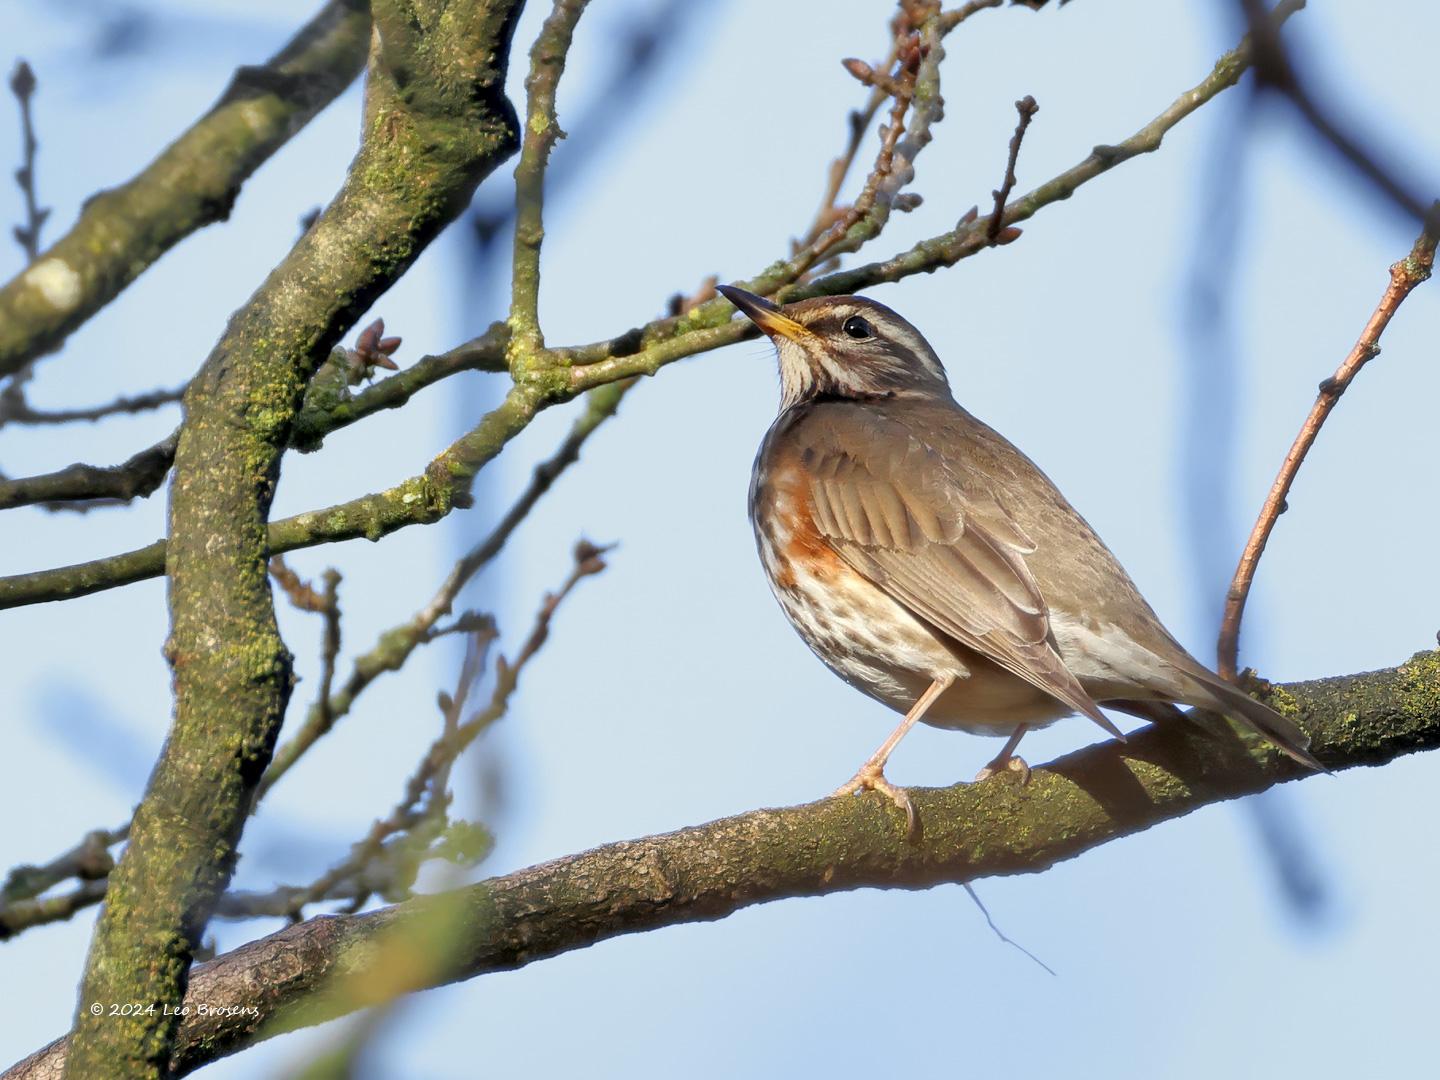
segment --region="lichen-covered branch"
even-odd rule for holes
[[[463,371],[503,372],[507,331],[503,324],[494,325],[485,334],[444,353],[425,357],[411,366],[354,394],[349,386],[313,381],[306,391],[305,404],[291,427],[290,446],[305,453],[319,448],[327,435],[380,411],[404,406],[415,393]],[[51,473],[12,479],[0,479],[0,510],[37,503],[50,510],[84,510],[99,500],[117,503],[147,496],[160,487],[173,464],[178,431],[120,464],[108,467],[77,463]]]
[[[166,652],[174,673],[176,718],[131,826],[130,840],[114,873],[87,961],[68,1074],[79,1077],[153,1078],[168,1075],[171,1043],[193,949],[231,875],[239,836],[276,738],[291,688],[291,658],[278,633],[268,577],[267,517],[279,466],[309,378],[347,326],[408,268],[433,237],[467,204],[478,182],[514,151],[517,121],[502,88],[520,0],[484,0],[462,5],[376,0],[361,148],[337,197],[238,314],[186,392],[186,420],[176,452],[166,567],[172,623]],[[126,1017],[94,1016],[87,1005],[100,1000],[156,1006]]]
[[[402,527],[439,521],[457,506],[468,506],[472,477],[542,410],[599,386],[640,375],[653,375],[667,364],[753,336],[756,329],[745,320],[733,320],[733,306],[715,299],[619,336],[584,346],[550,350],[562,364],[515,385],[500,406],[432,462],[425,472],[387,490],[271,524],[269,545],[275,553],[361,537],[376,540]],[[1238,81],[1248,66],[1248,45],[1243,43],[1218,61],[1210,75],[1182,95],[1146,126],[1116,146],[1098,146],[1082,162],[1007,205],[1001,221],[1006,228],[1025,220],[1124,161],[1159,148],[1164,135],[1201,106]],[[956,229],[924,241],[895,257],[785,287],[779,295],[787,300],[860,291],[867,287],[948,266],[990,247],[987,219],[969,218]],[[69,598],[157,576],[164,570],[165,543],[159,542],[134,551],[86,563],[0,578],[0,609]],[[768,271],[743,284],[762,293],[776,286]]]
[[[1027,785],[1012,774],[948,788],[910,790],[925,829],[919,842],[906,842],[903,820],[882,796],[834,799],[783,809],[760,810],[659,836],[611,844],[447,893],[359,915],[317,918],[256,941],[195,970],[189,999],[244,1010],[233,1016],[187,1017],[177,1039],[174,1066],[178,1075],[287,1030],[322,1021],[365,1004],[346,991],[347,980],[364,978],[395,928],[424,921],[453,904],[463,904],[474,932],[431,986],[518,967],[613,937],[685,922],[715,920],[753,904],[867,887],[914,889],[993,876],[1038,872],[1106,843],[1216,803],[1315,775],[1264,743],[1199,723],[1145,729],[1123,744],[1105,742],[1035,769]],[[1262,688],[1261,695],[1305,726],[1317,756],[1332,770],[1381,765],[1411,752],[1440,748],[1440,653],[1428,651],[1391,670]],[[66,1049],[62,1038],[11,1069],[0,1080],[32,1080],[55,1076]]]
[[[370,22],[366,0],[332,0],[284,48],[264,65],[240,68],[220,101],[136,177],[89,200],[75,225],[24,272],[0,288],[0,375],[12,373],[51,350],[190,232],[227,217],[245,179],[353,81],[363,66]]]
[[[556,0],[530,51],[530,70],[526,80],[528,100],[522,147],[515,171],[515,217],[511,308],[509,317],[511,370],[518,375],[526,365],[536,362],[545,346],[538,315],[538,296],[540,284],[540,253],[544,235],[543,210],[545,173],[551,150],[564,133],[559,126],[555,103],[557,87],[564,68],[576,26],[589,0]]]
[[[120,465],[104,466],[76,463],[51,473],[27,477],[0,480],[0,510],[26,505],[39,505],[52,510],[66,509],[85,510],[97,501],[125,502],[151,494],[159,487],[172,464],[179,434],[178,429],[161,441],[137,453]]]

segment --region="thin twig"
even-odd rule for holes
[[[512,663],[496,658],[494,684],[489,704],[461,723],[468,694],[482,673],[496,633],[492,622],[472,634],[454,694],[441,695],[440,704],[445,726],[406,783],[403,795],[387,817],[375,821],[366,837],[353,847],[348,857],[304,888],[290,891],[290,918],[301,919],[304,907],[326,897],[341,883],[353,880],[361,887],[355,890],[360,904],[372,883],[360,880],[386,854],[386,842],[396,835],[426,824],[443,829],[448,802],[447,785],[453,763],[489,726],[505,715],[523,669],[545,643],[555,611],[581,580],[604,570],[604,550],[582,539],[574,548],[574,566],[561,588],[545,597],[533,626]],[[379,889],[391,901],[405,894],[413,878],[414,859],[408,859],[400,882],[387,882]],[[431,834],[423,833],[420,840],[427,846]]]
[[[126,828],[113,830],[95,830],[89,833],[75,847],[42,866],[20,865],[10,871],[0,892],[0,905],[37,897],[56,885],[71,878],[82,880],[93,880],[105,877],[113,867],[113,859],[108,850],[124,838]]]
[[[182,386],[171,389],[162,389],[131,396],[121,396],[110,402],[97,406],[70,409],[40,410],[32,408],[24,399],[12,400],[7,397],[0,398],[0,424],[12,423],[34,426],[59,425],[77,422],[93,422],[116,415],[129,415],[145,413],[181,401],[186,388]]]
[[[489,534],[459,559],[433,597],[407,621],[383,633],[371,650],[355,659],[350,674],[338,693],[328,695],[325,708],[312,707],[299,731],[276,752],[256,795],[257,805],[273,785],[353,706],[355,700],[373,680],[386,672],[399,670],[417,648],[445,632],[436,629],[439,620],[450,612],[462,589],[473,576],[500,553],[507,541],[564,470],[577,461],[583,445],[602,423],[614,416],[625,393],[633,384],[633,380],[614,384],[588,397],[586,407],[554,454],[534,468],[529,484]]]
[[[1009,153],[1005,172],[1000,189],[991,192],[994,198],[994,209],[987,228],[987,239],[993,244],[1001,242],[1005,207],[1017,181],[1015,170],[1024,136],[1032,119],[1038,111],[1038,105],[1033,96],[1028,95],[1014,103],[1018,116],[1017,124],[1009,144]],[[1020,230],[1012,228],[1013,233],[1018,236]]]
[[[26,223],[14,227],[13,234],[25,253],[27,262],[33,262],[39,257],[41,229],[51,209],[38,206],[35,166],[38,144],[34,131],[31,102],[37,83],[33,70],[24,59],[19,59],[10,78],[10,88],[18,103],[22,130],[22,164],[15,171],[14,176],[24,198]]]
[[[1398,308],[1413,289],[1431,276],[1436,250],[1436,236],[1423,230],[1408,256],[1390,266],[1389,283],[1354,346],[1332,376],[1320,383],[1318,396],[1285,457],[1248,538],[1227,594],[1217,648],[1219,674],[1232,681],[1237,675],[1240,625],[1257,568],[1278,518],[1287,508],[1287,499],[1296,476],[1331,411],[1364,365],[1380,353],[1379,340]]]
[[[159,487],[172,464],[179,433],[178,429],[161,441],[141,451],[120,465],[105,467],[76,463],[52,473],[16,479],[0,479],[0,510],[25,505],[38,505],[47,510],[83,512],[100,505],[120,505],[150,494]]]
[[[512,371],[518,372],[526,364],[535,362],[545,346],[538,315],[538,297],[540,281],[540,251],[544,233],[543,208],[545,170],[552,147],[564,134],[558,123],[555,106],[556,89],[564,69],[576,25],[589,0],[557,0],[531,48],[531,68],[526,80],[528,106],[520,158],[515,170],[515,219],[511,309],[509,323],[512,333],[509,354]]]
[[[594,388],[638,375],[652,375],[669,363],[739,341],[758,332],[745,320],[733,320],[734,307],[721,299],[705,303],[682,317],[663,319],[589,345],[549,350],[551,356],[569,367],[568,386],[517,384],[481,422],[435,458],[423,473],[388,489],[269,524],[270,551],[286,551],[363,536],[374,540],[403,527],[437,522],[453,509],[469,505],[468,492],[473,477],[542,410]],[[1007,205],[1003,224],[1016,225],[1124,162],[1159,149],[1164,134],[1237,82],[1250,66],[1248,39],[1219,59],[1211,73],[1122,143],[1096,146],[1082,161]],[[946,267],[989,248],[985,223],[966,219],[955,229],[927,239],[888,259],[837,272],[801,285],[781,286],[793,279],[791,262],[780,263],[740,285],[767,296],[780,291],[786,301],[851,292]],[[76,565],[0,577],[0,608],[66,599],[154,577],[164,572],[168,543],[160,541],[142,548]]]
[[[13,235],[25,254],[27,264],[33,264],[39,256],[41,229],[51,209],[38,206],[35,166],[38,144],[34,131],[31,101],[37,86],[37,79],[25,59],[19,59],[12,74],[9,85],[19,107],[22,133],[21,165],[14,172],[15,180],[22,193],[26,215],[25,224],[13,226]],[[33,363],[24,363],[14,370],[0,395],[0,426],[5,422],[5,413],[25,406],[25,386],[33,376]]]
[[[970,0],[959,8],[946,12],[942,12],[939,17],[939,27],[943,33],[948,33],[961,23],[981,10],[996,8],[1003,4],[1005,0]]]

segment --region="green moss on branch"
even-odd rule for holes
[[[360,1005],[341,979],[365,979],[397,926],[423,922],[458,903],[468,909],[474,933],[436,984],[511,969],[618,936],[686,922],[718,919],[753,904],[867,887],[912,889],[1001,875],[1039,872],[1090,849],[1224,800],[1256,793],[1279,783],[1315,776],[1272,748],[1250,746],[1197,724],[1144,729],[1123,745],[1108,741],[1036,769],[1026,786],[1009,773],[984,782],[910,791],[925,828],[919,843],[907,842],[903,820],[881,795],[823,800],[802,806],[756,811],[663,835],[611,844],[489,880],[445,896],[413,901],[361,915],[320,917],[263,938],[197,969],[189,999],[237,1007],[236,1016],[187,1019],[178,1036],[175,1064],[179,1074],[295,1027],[314,1024]],[[1410,752],[1440,748],[1440,652],[1425,652],[1394,669],[1261,689],[1292,702],[1319,758],[1333,770],[1380,765]],[[8,1072],[0,1080],[30,1080],[53,1075],[66,1050],[60,1039]],[[276,969],[288,972],[282,985],[265,976]]]
[[[176,453],[166,560],[172,625],[167,651],[174,673],[176,717],[114,873],[87,961],[67,1074],[79,1077],[156,1078],[170,1075],[170,1054],[191,956],[233,869],[236,845],[278,733],[292,684],[291,659],[278,633],[267,571],[270,547],[266,521],[280,465],[309,377],[348,325],[409,267],[432,238],[467,204],[477,183],[512,152],[517,142],[515,114],[503,94],[503,81],[519,0],[481,0],[452,10],[377,0],[362,146],[337,197],[233,320],[186,393],[186,419]],[[343,515],[345,528],[382,536],[396,514],[431,515],[448,511],[450,494],[421,477]],[[93,1015],[92,1002],[131,1002],[143,1007],[131,1016]]]

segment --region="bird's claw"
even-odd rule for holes
[[[1031,777],[1031,767],[1019,756],[1012,755],[1003,761],[997,759],[989,763],[976,774],[975,782],[981,782],[1003,771],[1018,772],[1021,786],[1027,785]]]
[[[854,777],[835,791],[833,797],[849,796],[863,790],[874,790],[884,795],[905,814],[907,839],[914,840],[920,836],[920,825],[918,815],[910,798],[905,790],[890,783],[884,776],[881,767],[866,764],[858,771]]]

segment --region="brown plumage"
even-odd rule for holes
[[[882,777],[885,758],[914,721],[1011,737],[991,769],[1019,762],[1011,754],[1024,730],[1079,712],[1119,737],[1100,704],[1149,717],[1173,717],[1176,702],[1224,713],[1253,727],[1299,761],[1319,769],[1296,725],[1218,678],[1186,652],[1169,634],[1109,550],[1042,472],[1014,446],[954,402],[940,360],[914,327],[885,306],[860,297],[821,297],[781,309],[739,289],[720,290],[776,342],[782,375],[782,409],[756,457],[750,509],[760,554],[777,599],[802,638],[837,675],[907,716],[905,721],[841,792],[877,787],[913,815],[906,796]]]

